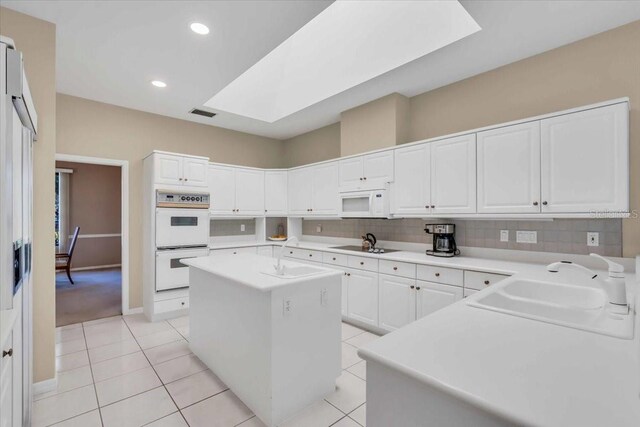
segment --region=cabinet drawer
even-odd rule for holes
[[[285,252],[284,256],[286,257],[317,262],[322,262],[322,252],[313,250],[309,250],[296,248],[285,248]]]
[[[417,278],[421,280],[463,287],[463,270],[448,268],[423,265],[417,265]]]
[[[324,252],[322,258],[324,263],[342,266],[348,266],[348,259],[347,261],[348,255],[334,253]]]
[[[161,313],[180,310],[187,309],[189,308],[189,300],[188,296],[183,298],[179,298],[160,301],[155,301],[155,313]]]
[[[488,273],[472,271],[464,271],[464,287],[477,290],[481,290],[488,286],[489,286],[509,277],[508,275],[497,274],[493,273]]]
[[[348,256],[347,261],[349,267],[362,270],[378,272],[378,260],[372,258],[353,256]]]
[[[219,249],[211,250],[210,252],[210,256],[219,255],[233,255],[241,253],[251,253],[255,254],[256,252],[256,247],[252,246],[253,247],[243,247],[235,248]]]
[[[379,260],[379,270],[380,274],[384,274],[409,278],[414,279],[416,278],[416,265],[414,264],[402,262],[398,262],[386,260]]]

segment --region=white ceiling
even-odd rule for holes
[[[457,42],[273,123],[222,113],[211,119],[191,115],[187,113],[192,107],[198,107],[253,65],[329,5],[331,1],[119,1],[2,1],[0,5],[55,23],[57,27],[57,88],[59,92],[144,111],[281,139],[288,138],[338,121],[340,112],[393,92],[412,96],[551,49],[630,22],[640,19],[640,1],[532,1],[462,0],[462,4],[483,30]],[[194,21],[205,23],[212,29],[208,36],[199,36],[190,31],[189,24]],[[161,90],[148,84],[155,79],[166,81],[169,87]]]

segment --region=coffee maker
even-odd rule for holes
[[[433,234],[433,246],[432,250],[427,250],[425,254],[429,255],[443,257],[452,257],[460,254],[460,252],[457,248],[454,237],[455,231],[455,224],[426,224],[424,231],[428,234]]]

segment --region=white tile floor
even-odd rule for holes
[[[138,426],[169,427],[185,426],[264,427],[264,425],[188,348],[189,323],[187,317],[151,323],[141,314],[120,316],[61,327],[56,330],[56,364],[58,379],[58,390],[34,396],[33,427],[49,426],[114,427]],[[365,427],[366,363],[357,356],[357,348],[378,337],[348,324],[342,323],[342,375],[338,378],[335,392],[286,423],[285,427]]]

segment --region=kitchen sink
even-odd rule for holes
[[[591,287],[512,278],[467,300],[468,305],[474,307],[558,325],[621,338],[629,339],[633,337],[633,309],[626,315],[614,314],[606,310],[607,296],[603,290]]]
[[[281,268],[283,268],[283,274],[278,274],[275,270],[265,271],[261,273],[272,276],[285,279],[290,279],[302,277],[309,276],[326,272],[327,270],[309,266],[289,267],[285,265]]]

